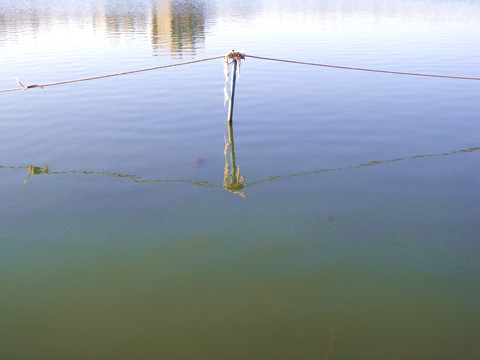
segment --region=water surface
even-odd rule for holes
[[[0,305],[0,348],[4,359],[164,358],[183,359],[475,359],[480,355],[478,297],[480,126],[479,81],[416,77],[303,66],[246,58],[237,83],[233,127],[227,127],[223,95],[224,80],[222,60],[27,91],[0,93]],[[480,4],[476,1],[213,1],[6,1],[0,3],[0,89],[16,88],[15,76],[26,86],[164,65],[222,55],[235,48],[248,54],[337,65],[474,77],[480,76]]]

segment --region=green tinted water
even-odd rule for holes
[[[475,359],[480,353],[476,340],[480,334],[478,305],[479,201],[479,90],[476,82],[391,76],[304,67],[246,59],[238,82],[233,129],[227,128],[223,96],[223,70],[221,60],[100,81],[0,94],[0,198],[0,350],[2,359],[127,358],[218,359],[405,359]],[[236,47],[252,54],[343,65],[470,76],[479,76],[479,7],[475,2],[423,1],[397,4],[389,1],[331,2],[110,1],[106,2],[6,2],[0,6],[5,21],[0,26],[1,88],[15,87],[14,75],[26,83],[49,82],[221,55]]]

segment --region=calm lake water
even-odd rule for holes
[[[479,265],[480,243],[480,81],[394,75],[272,62],[246,57],[236,89],[233,128],[228,128],[224,94],[223,59],[116,77],[0,94],[0,359],[476,359],[480,357]],[[1,0],[0,5],[0,89],[18,88],[15,77],[28,86],[221,56],[236,48],[252,55],[345,66],[472,77],[480,77],[480,2],[472,0],[324,0],[312,1],[169,0],[81,0],[67,1]]]

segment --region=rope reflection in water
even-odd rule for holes
[[[239,195],[245,197],[244,193],[239,192],[243,189],[268,182],[273,182],[293,178],[321,174],[321,173],[346,170],[350,170],[367,167],[390,164],[406,160],[413,160],[445,156],[458,155],[480,151],[480,147],[475,147],[448,152],[413,156],[388,160],[372,161],[351,166],[338,168],[328,168],[310,171],[306,171],[285,175],[271,176],[267,178],[246,183],[244,175],[241,175],[239,169],[236,165],[233,136],[233,129],[231,124],[229,124],[229,142],[225,141],[224,153],[226,162],[224,172],[224,179],[223,186],[213,184],[207,181],[183,179],[172,180],[166,179],[143,179],[136,175],[106,172],[84,171],[71,170],[69,171],[50,171],[48,164],[43,168],[35,166],[0,166],[0,169],[9,169],[13,170],[22,169],[26,169],[28,173],[24,183],[25,184],[31,175],[38,175],[42,174],[53,175],[73,174],[96,175],[119,178],[123,178],[138,184],[147,183],[187,183],[192,184],[198,187],[211,188],[222,188]]]

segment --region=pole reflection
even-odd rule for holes
[[[240,170],[237,166],[235,157],[234,142],[233,126],[231,122],[228,122],[228,142],[225,138],[225,147],[224,149],[225,163],[223,184],[223,188],[235,194],[245,197],[244,193],[240,191],[244,188],[245,176],[240,174]]]

